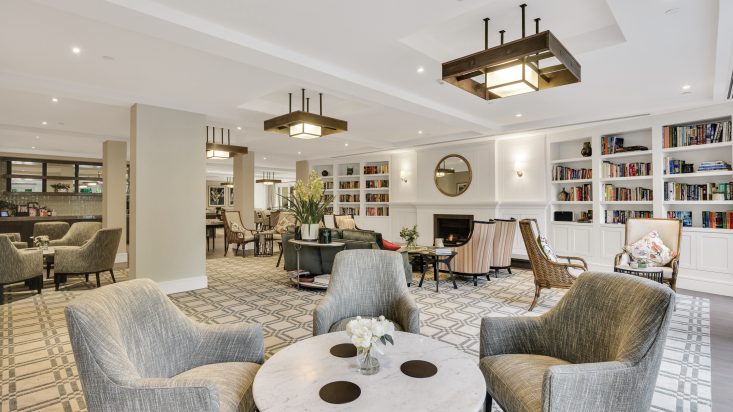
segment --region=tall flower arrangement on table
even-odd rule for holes
[[[293,194],[290,200],[290,205],[287,209],[297,218],[301,225],[301,237],[305,240],[312,240],[317,239],[319,224],[330,204],[330,200],[324,196],[324,183],[315,171],[311,171],[307,183],[304,183],[301,179],[297,181],[293,189]]]
[[[346,327],[346,332],[357,349],[357,357],[360,373],[367,375],[371,375],[377,373],[379,369],[379,362],[372,352],[372,350],[382,354],[383,352],[379,345],[386,346],[388,342],[394,346],[394,341],[393,337],[395,329],[393,322],[387,321],[383,315],[378,318],[363,318],[359,316],[355,319],[350,321]]]
[[[403,227],[400,232],[400,236],[406,243],[406,247],[409,249],[414,248],[416,244],[416,241],[419,236],[416,224],[411,228],[407,227]]]

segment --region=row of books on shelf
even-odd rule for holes
[[[682,221],[684,227],[692,227],[692,211],[667,211],[667,217],[671,219],[678,219]]]
[[[389,207],[385,206],[383,207],[367,207],[366,210],[367,216],[389,216]]]
[[[327,182],[323,182],[325,191],[326,190],[332,190],[334,186],[334,185],[333,181],[325,181]]]
[[[360,187],[360,183],[357,179],[356,181],[344,181],[339,183],[339,188],[342,189],[357,189]]]
[[[604,197],[606,201],[649,201],[653,200],[653,191],[654,190],[642,187],[631,188],[621,187],[616,187],[610,184],[606,184],[604,187]]]
[[[592,169],[585,168],[577,169],[556,165],[553,170],[553,180],[569,180],[588,179],[592,179]]]
[[[615,154],[618,150],[618,152],[623,151],[624,139],[623,137],[608,135],[610,136],[601,136],[601,151],[602,155]]]
[[[388,188],[389,186],[389,180],[366,180],[366,188]]]
[[[702,226],[705,228],[733,229],[733,209],[728,211],[717,212],[715,211],[708,211],[702,212]]]
[[[663,148],[681,147],[704,144],[727,142],[731,141],[731,120],[722,121],[703,123],[693,125],[665,126],[663,129]]]
[[[339,196],[339,201],[342,202],[360,202],[360,195],[358,194],[342,194],[340,195]]]
[[[592,201],[592,184],[584,184],[581,186],[571,187],[568,193],[563,187],[562,191],[566,193],[565,197],[565,201]]]
[[[359,216],[360,214],[360,208],[358,207],[341,207],[340,210],[342,215],[350,215]]]
[[[325,202],[328,203],[332,203],[334,199],[334,196],[332,195],[323,195],[322,197]]]
[[[378,165],[364,166],[363,169],[363,174],[365,175],[376,174],[388,174],[389,172],[389,164],[381,164],[383,165]]]
[[[652,218],[652,211],[618,210],[605,210],[605,222],[612,224],[625,224],[629,218]]]
[[[727,170],[731,170],[731,165],[724,161],[709,161],[701,162],[698,168],[698,171],[706,171]]]
[[[699,201],[722,200],[733,200],[733,182],[725,183],[688,184],[684,183],[664,182],[665,200],[670,201]]]
[[[387,193],[367,193],[365,196],[366,202],[389,202],[389,194]]]
[[[605,177],[623,177],[646,176],[651,176],[652,172],[652,164],[647,162],[643,162],[623,163],[617,164],[607,161],[603,161],[603,172]]]

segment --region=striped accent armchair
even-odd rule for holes
[[[506,269],[511,275],[511,264],[513,244],[517,228],[517,223],[516,219],[512,218],[507,220],[499,219],[495,219],[496,227],[494,238],[492,254],[491,267],[497,274],[500,269]]]
[[[453,274],[464,276],[473,276],[475,287],[477,283],[478,276],[486,276],[487,280],[490,280],[489,275],[492,265],[493,246],[495,239],[495,235],[496,225],[494,221],[480,221],[474,220],[472,229],[468,239],[465,243],[454,248],[457,254],[453,259],[451,263]],[[447,265],[441,268],[447,270]]]

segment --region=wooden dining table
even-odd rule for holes
[[[209,239],[211,239],[211,250],[215,250],[216,228],[224,228],[224,222],[219,219],[206,219],[206,226],[207,248],[207,252],[209,249]]]

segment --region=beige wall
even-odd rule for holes
[[[126,225],[127,227],[126,195],[127,144],[127,142],[121,141],[105,141],[103,144],[103,166],[102,170],[103,184],[102,204],[103,218],[103,227],[107,228],[112,227],[118,227],[123,229],[121,239],[118,248],[118,253],[127,253]]]
[[[205,265],[205,223],[203,213],[205,206],[201,197],[206,182],[205,141],[202,133],[205,129],[205,115],[137,104],[131,108],[131,182],[130,265],[132,277],[153,279],[168,293],[203,288],[207,285]]]

